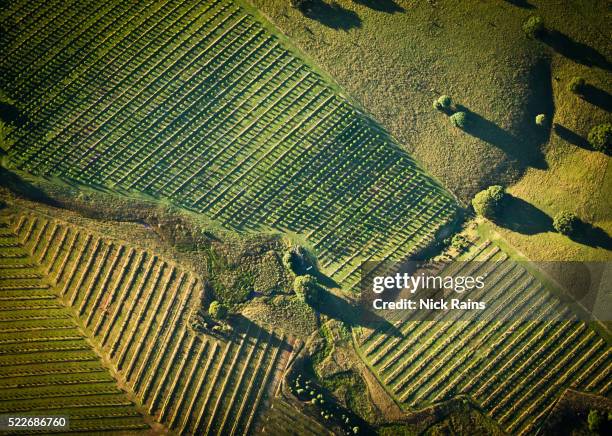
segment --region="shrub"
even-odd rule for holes
[[[435,109],[440,110],[447,109],[451,107],[452,101],[450,97],[446,95],[441,95],[438,99],[434,101],[433,106]]]
[[[211,303],[209,307],[208,312],[211,317],[216,320],[222,320],[226,318],[228,313],[228,309],[227,306],[216,300]]]
[[[468,122],[468,116],[466,112],[459,111],[450,116],[450,121],[452,125],[458,128],[463,129],[467,126]]]
[[[581,77],[576,76],[571,79],[568,85],[568,90],[573,93],[576,94],[581,94],[584,90],[586,83],[585,79]]]
[[[466,249],[470,244],[470,242],[464,235],[460,234],[457,234],[452,237],[450,246],[460,251],[462,251]]]
[[[545,114],[538,114],[535,118],[535,124],[541,127],[545,126],[547,123],[547,119]]]
[[[498,185],[494,185],[476,194],[472,202],[472,206],[477,214],[490,219],[494,218],[499,210],[505,195],[505,191],[503,187]]]
[[[573,213],[566,211],[562,211],[555,216],[553,222],[553,226],[557,232],[561,233],[559,234],[569,235],[573,234],[576,230],[579,220],[577,216]]]
[[[590,410],[587,418],[588,426],[589,430],[596,433],[600,431],[602,427],[603,423],[603,416],[596,410]]]
[[[612,123],[605,123],[594,126],[590,131],[588,135],[588,141],[596,150],[608,153],[612,152]]]
[[[293,288],[296,295],[303,301],[312,306],[316,305],[320,302],[321,294],[321,288],[317,283],[315,278],[308,275],[300,276],[295,278]]]
[[[309,269],[315,265],[316,261],[306,248],[299,246],[293,246],[286,251],[283,256],[283,264],[287,270],[291,271],[297,275],[301,275],[306,274]]]
[[[545,29],[543,18],[540,16],[531,16],[524,22],[523,26],[523,30],[528,37],[532,38],[536,38],[542,35]]]

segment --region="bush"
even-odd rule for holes
[[[468,123],[468,116],[466,112],[459,111],[450,116],[450,121],[452,125],[456,127],[461,129],[465,129]]]
[[[605,123],[594,126],[590,131],[588,135],[588,140],[591,145],[597,150],[606,153],[610,153],[612,150],[612,123]]]
[[[523,25],[523,30],[528,37],[532,38],[536,38],[542,35],[545,29],[543,18],[540,16],[531,16]]]
[[[538,114],[535,118],[535,124],[541,127],[545,126],[547,123],[547,119],[545,114]]]
[[[302,275],[307,273],[310,269],[316,265],[316,261],[306,248],[298,245],[290,247],[283,255],[283,264],[287,270],[291,271],[297,275]]]
[[[576,94],[580,94],[583,92],[586,85],[586,82],[584,78],[576,76],[571,79],[568,85],[568,90],[573,93]]]
[[[579,222],[578,217],[573,213],[566,211],[562,211],[555,216],[553,222],[553,226],[558,233],[566,235],[570,235],[574,233]]]
[[[461,251],[465,250],[470,245],[470,241],[464,235],[460,234],[457,234],[452,237],[451,242],[451,247]]]
[[[293,287],[296,295],[303,301],[312,306],[316,306],[320,302],[321,294],[321,288],[317,283],[315,278],[308,275],[300,276],[295,278]]]
[[[435,109],[440,110],[447,109],[451,107],[452,101],[450,97],[446,95],[441,95],[438,99],[434,101],[433,106]]]
[[[494,185],[476,194],[472,201],[472,205],[476,213],[481,216],[491,219],[494,219],[500,208],[505,195],[505,191],[503,187],[498,185]]]
[[[596,433],[600,431],[602,427],[603,423],[603,417],[601,413],[600,413],[596,410],[590,410],[587,418],[588,426],[589,430]]]
[[[211,317],[216,320],[222,320],[226,318],[228,313],[228,309],[227,306],[216,300],[211,303],[209,307],[208,312]]]

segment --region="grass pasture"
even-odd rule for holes
[[[13,165],[35,174],[67,178],[128,193],[141,193],[171,200],[174,204],[203,213],[233,229],[274,229],[304,234],[320,256],[324,270],[338,282],[348,287],[356,283],[361,259],[405,258],[428,244],[437,230],[453,219],[456,202],[373,122],[361,114],[241,5],[228,0],[190,1],[179,4],[163,0],[139,4],[117,1],[103,5],[82,0],[62,4],[63,15],[47,3],[34,8],[31,2],[14,1],[0,12],[0,26],[7,31],[0,43],[6,54],[1,63],[0,87],[17,102],[28,122],[17,134],[9,154]],[[24,41],[35,32],[35,38],[25,45]]]
[[[486,299],[493,310],[486,318],[477,321],[447,320],[448,312],[442,311],[434,320],[418,321],[399,315],[391,320],[396,334],[385,329],[366,331],[359,340],[360,352],[393,397],[406,408],[415,410],[460,394],[469,396],[510,434],[533,434],[564,390],[569,387],[606,396],[610,394],[612,363],[609,345],[597,332],[571,314],[559,299],[543,288],[540,282],[490,241],[473,247],[466,260],[487,261],[476,265],[467,263],[456,274],[487,274],[487,282],[495,284]],[[525,315],[513,316],[522,310]]]
[[[371,114],[431,173],[466,204],[476,192],[493,184],[508,186],[510,192],[524,202],[523,207],[508,215],[508,225],[493,228],[529,258],[536,260],[609,260],[611,251],[612,217],[612,175],[609,156],[593,150],[587,140],[589,130],[596,124],[612,121],[611,44],[609,30],[609,3],[601,0],[491,0],[385,1],[337,0],[331,8],[329,0],[312,0],[321,7],[307,17],[284,0],[249,0],[252,4],[318,65],[331,75],[364,110]],[[562,210],[571,210],[598,229],[585,241],[573,241],[554,233],[549,225],[532,227],[531,233],[516,228],[534,217],[524,212],[539,211],[551,218]],[[442,94],[451,96],[454,106],[448,111],[468,109],[474,122],[470,128],[463,130],[453,127],[445,113],[432,108],[432,102]],[[522,25],[530,15],[542,16],[549,33],[538,40],[528,39],[522,30]],[[582,76],[588,84],[584,95],[574,95],[567,88],[573,76]],[[535,125],[535,116],[544,113],[548,121],[544,127]]]

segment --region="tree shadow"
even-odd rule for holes
[[[359,304],[355,305],[340,297],[330,292],[324,292],[320,302],[316,308],[320,313],[334,319],[339,320],[351,327],[357,327],[359,326],[384,331],[389,335],[396,337],[402,337],[401,331],[390,322],[369,309],[368,303],[359,299]]]
[[[389,13],[403,12],[406,10],[393,0],[353,0],[354,2],[370,8],[377,11]]]
[[[361,27],[361,19],[355,12],[347,9],[335,2],[328,3],[322,0],[310,0],[299,8],[305,16],[333,29],[340,30],[348,30]]]
[[[579,135],[573,131],[560,124],[555,123],[553,127],[555,134],[560,138],[573,145],[589,150],[593,150],[592,146],[589,143],[585,138]]]
[[[527,9],[533,9],[536,7],[534,6],[525,0],[507,0],[505,1],[515,6]]]
[[[499,148],[519,163],[523,168],[528,167],[532,167],[540,169],[547,169],[548,167],[540,147],[540,140],[530,141],[525,138],[519,138],[478,114],[461,105],[456,105],[457,111],[462,111],[467,113],[469,122],[464,131],[469,134]]]
[[[568,36],[556,30],[549,30],[539,38],[554,50],[560,54],[579,63],[590,67],[595,66],[607,70],[612,70],[612,64],[608,61],[604,55],[592,47],[574,40]]]
[[[48,196],[46,193],[18,175],[0,166],[0,186],[4,186],[16,194],[24,198],[35,201],[41,202],[54,207],[62,207],[61,203]]]
[[[612,238],[604,229],[595,226],[588,222],[580,221],[576,229],[575,233],[570,236],[573,241],[581,244],[596,248],[603,248],[607,250],[612,250]]]
[[[585,100],[594,105],[599,107],[604,110],[608,112],[612,112],[612,95],[605,91],[591,85],[587,84],[582,91],[582,95]]]
[[[1,120],[7,123],[11,123],[19,127],[25,124],[26,118],[19,110],[18,108],[13,105],[9,104],[5,102],[0,102],[0,120]]]
[[[540,209],[525,201],[507,193],[502,209],[494,220],[496,224],[513,231],[526,235],[533,235],[550,231],[553,231],[552,218]]]

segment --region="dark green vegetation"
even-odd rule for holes
[[[562,211],[554,217],[553,222],[553,226],[555,230],[562,234],[567,235],[571,235],[576,232],[579,220],[577,216],[570,212],[566,211]]]
[[[176,205],[203,213],[232,229],[280,229],[306,235],[322,261],[321,268],[339,283],[349,287],[357,281],[360,259],[404,258],[422,249],[455,213],[454,199],[426,174],[374,123],[354,109],[315,72],[282,45],[280,41],[239,5],[227,0],[173,2],[159,0],[149,4],[117,1],[102,4],[80,1],[61,3],[61,14],[47,2],[12,1],[0,15],[3,30],[0,87],[19,104],[28,122],[15,135],[15,145],[8,151],[13,166],[37,174],[77,180],[87,184],[168,199]]]
[[[588,137],[589,142],[595,149],[608,154],[612,153],[612,123],[607,123],[594,126],[590,131]]]
[[[472,205],[476,213],[484,217],[492,219],[495,218],[501,207],[505,198],[505,192],[503,187],[498,185],[494,185],[478,193],[472,201]]]

